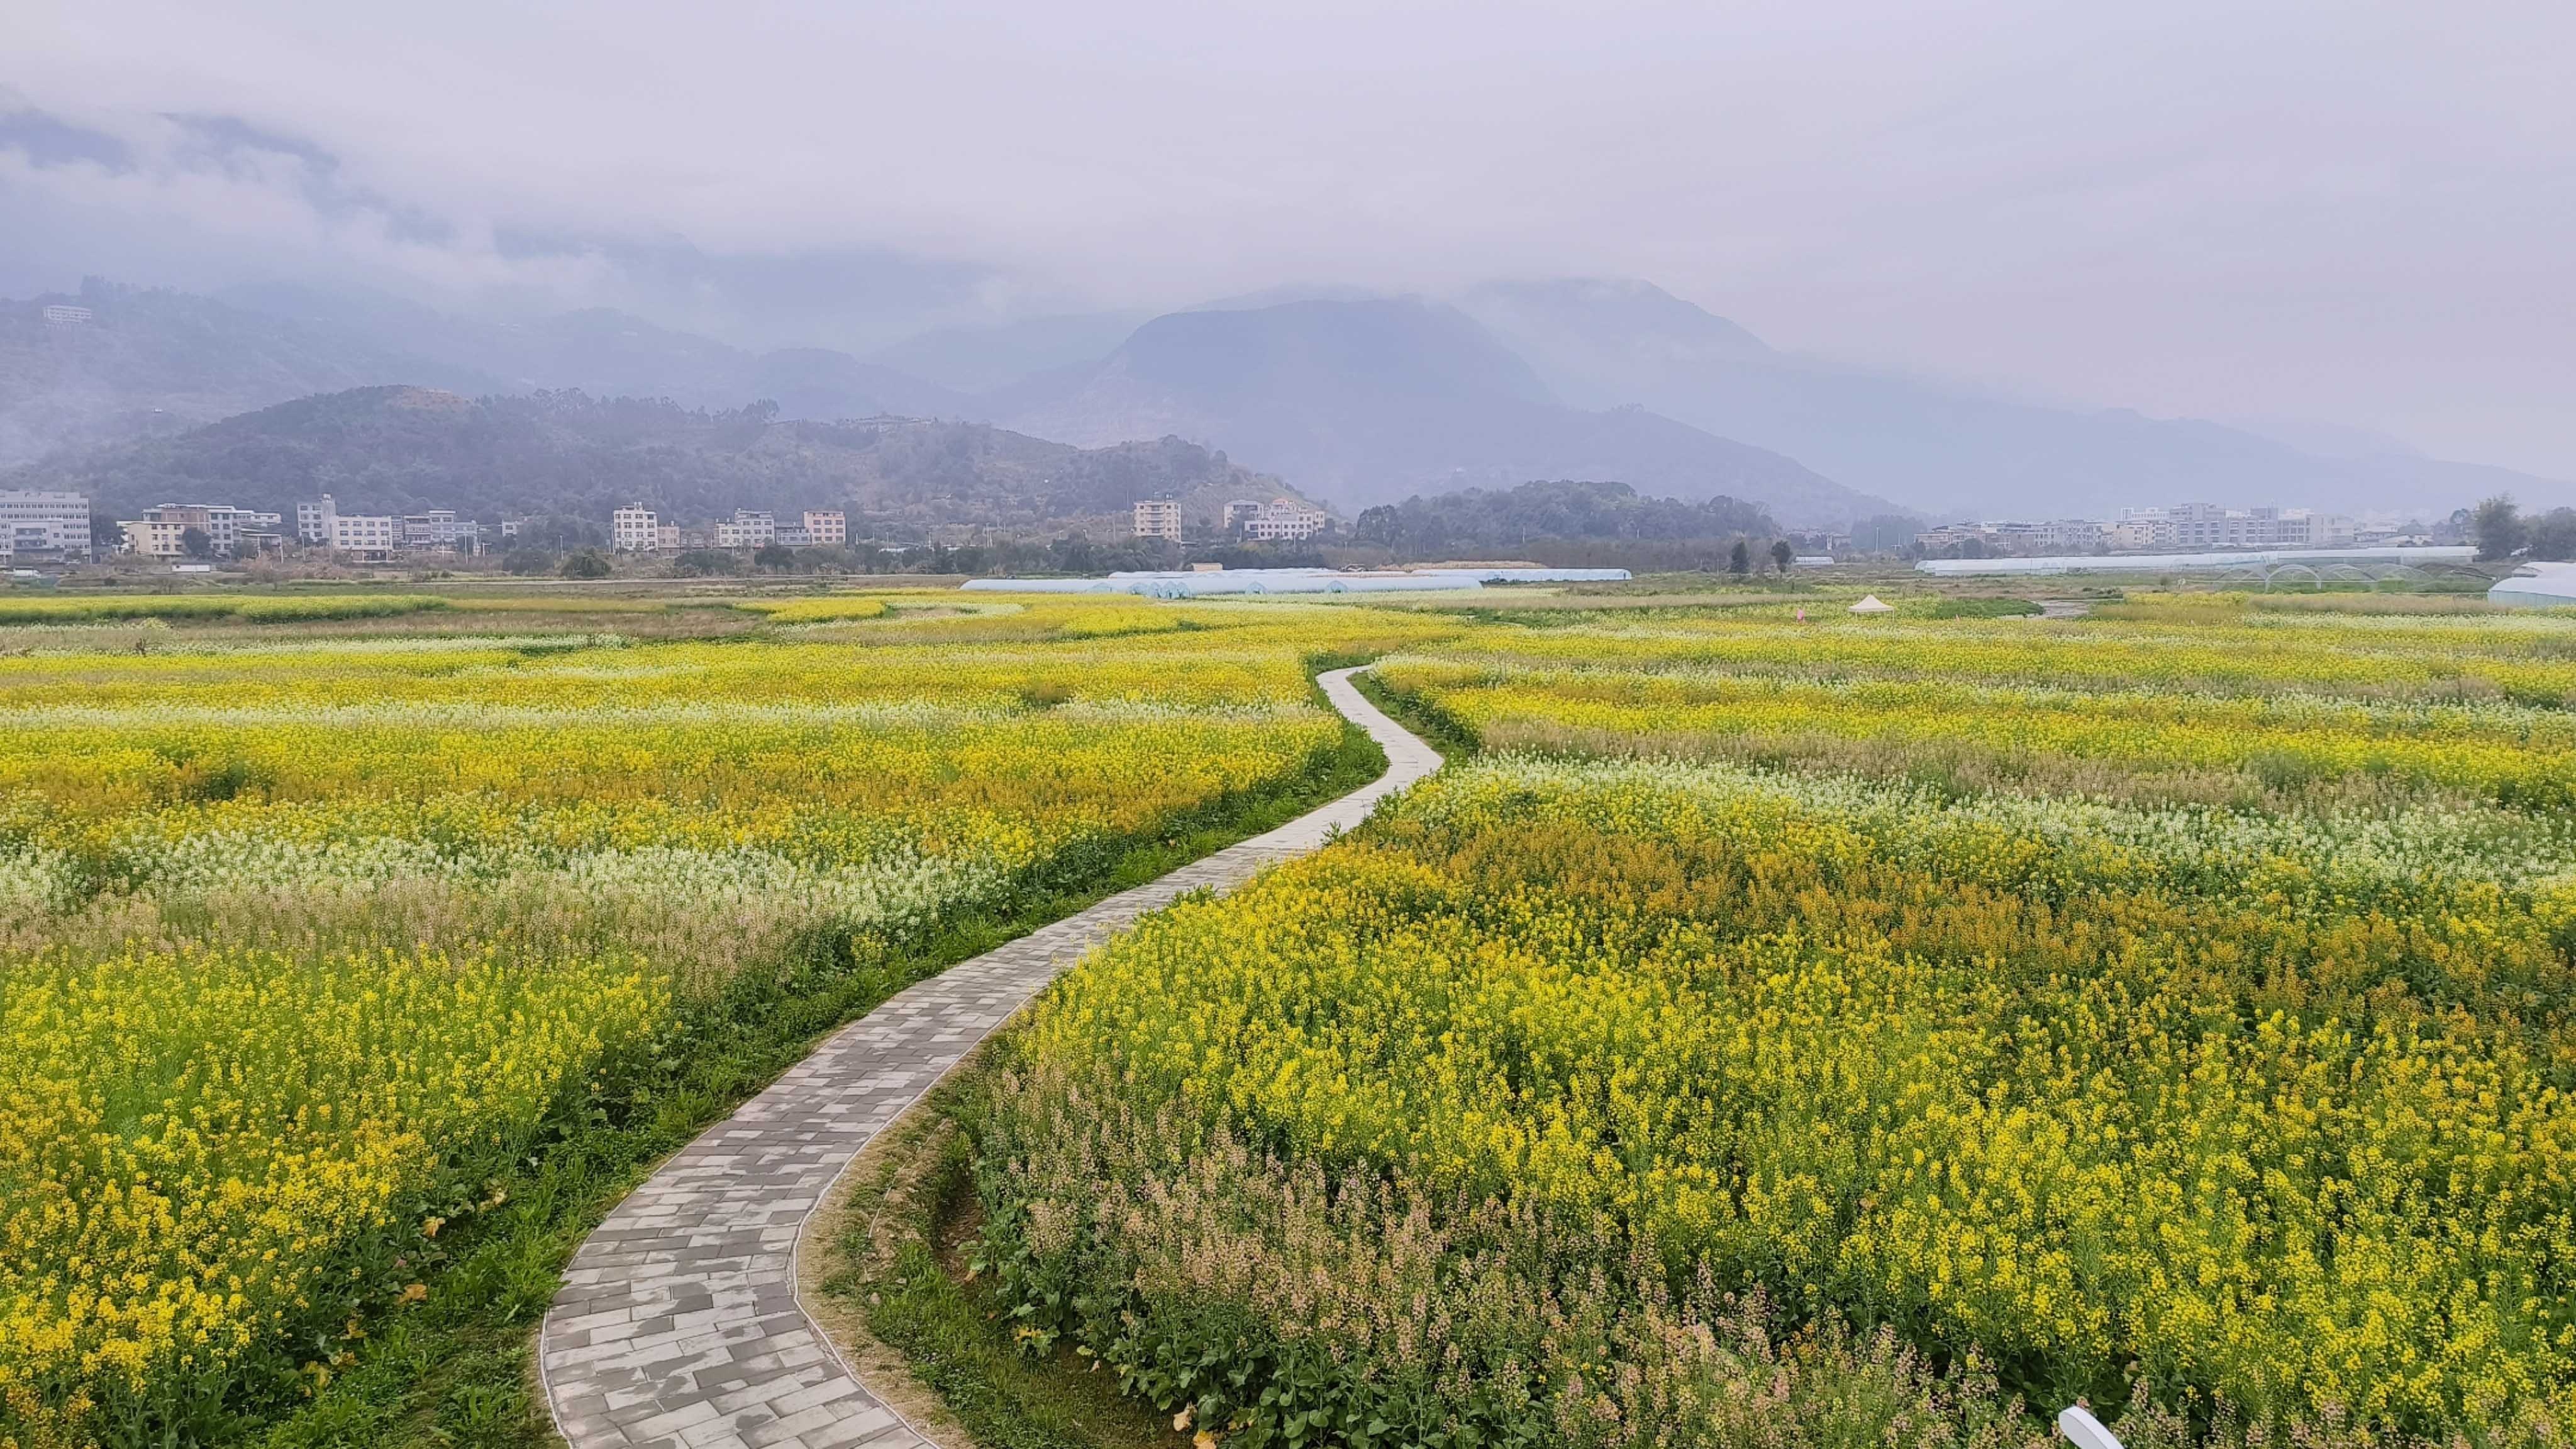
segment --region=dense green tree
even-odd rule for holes
[[[1790,570],[1795,554],[1792,546],[1786,539],[1774,541],[1770,549],[1770,554],[1777,572],[1785,574]]]
[[[1778,527],[1759,505],[1721,496],[1697,502],[1642,496],[1621,482],[1537,481],[1499,490],[1473,488],[1367,509],[1354,521],[1353,540],[1386,548],[1404,561],[1506,556],[1569,562],[1568,553],[1587,545],[1620,544],[1630,548],[1714,552],[1736,537],[1776,535]]]
[[[1739,538],[1733,544],[1728,554],[1727,571],[1733,574],[1748,574],[1750,570],[1750,550],[1746,541]]]
[[[1856,523],[1851,532],[1852,547],[1862,552],[1898,552],[1908,548],[1922,527],[1921,520],[1902,514],[1878,515]]]
[[[2483,560],[2500,560],[2511,556],[2525,547],[2527,530],[2511,494],[2499,494],[2480,501],[2474,509],[2471,520],[2471,530],[2477,544],[2477,557]]]
[[[718,549],[693,549],[681,552],[674,559],[674,567],[680,574],[692,576],[725,575],[741,573],[743,561],[735,551]]]
[[[555,552],[606,545],[609,541],[604,521],[578,517],[560,513],[546,513],[521,519],[515,541],[523,547]]]
[[[565,557],[559,571],[561,576],[568,579],[587,580],[609,577],[612,572],[610,561],[596,549],[586,549]]]
[[[2576,508],[2558,507],[2537,518],[2529,520],[2526,532],[2530,557],[2537,560],[2558,561],[2576,560]]]

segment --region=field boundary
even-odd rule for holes
[[[779,1080],[676,1153],[612,1211],[576,1252],[538,1334],[538,1369],[549,1416],[572,1449],[839,1449],[854,1445],[929,1446],[930,1442],[870,1391],[808,1314],[797,1280],[804,1231],[863,1147],[1065,968],[1138,917],[1194,890],[1230,891],[1270,864],[1308,853],[1365,820],[1380,799],[1434,772],[1442,757],[1363,696],[1351,681],[1359,667],[1329,670],[1316,679],[1333,708],[1366,731],[1385,753],[1388,767],[1376,780],[1269,832],[1235,844],[917,983],[833,1034]]]

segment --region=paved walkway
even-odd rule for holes
[[[540,1369],[553,1418],[574,1449],[710,1449],[714,1446],[918,1446],[928,1442],[865,1389],[797,1301],[795,1252],[803,1226],[862,1146],[1052,978],[1114,932],[1193,888],[1232,889],[1265,865],[1315,850],[1333,829],[1356,827],[1380,798],[1438,769],[1439,756],[1368,703],[1340,669],[1320,676],[1327,698],[1382,745],[1391,766],[1376,782],[1283,826],[1118,895],[903,991],[839,1032],[781,1079],[674,1156],[612,1212],[576,1253],[540,1332]]]

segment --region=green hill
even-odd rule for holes
[[[1181,497],[1191,519],[1213,518],[1229,496],[1271,497],[1291,491],[1204,448],[1174,438],[1082,450],[979,424],[896,419],[833,423],[783,420],[768,403],[727,410],[690,409],[663,399],[595,398],[574,391],[477,398],[426,388],[385,385],[301,398],[184,432],[34,464],[0,476],[0,486],[70,488],[91,494],[99,510],[116,517],[164,500],[204,500],[291,513],[294,502],[330,492],[344,512],[409,512],[445,506],[479,518],[558,513],[604,520],[611,509],[635,500],[681,520],[729,514],[734,508],[842,507],[880,527],[916,530],[936,524],[1027,526],[1085,520],[1116,528],[1139,497]]]

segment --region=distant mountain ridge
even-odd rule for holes
[[[1040,316],[1015,323],[936,329],[867,354],[866,360],[965,395],[1003,389],[1039,373],[1097,361],[1157,314],[1145,310]]]
[[[1325,300],[1171,314],[1146,323],[1097,366],[1062,370],[989,396],[997,418],[1015,429],[1082,443],[1166,432],[1214,440],[1248,463],[1299,481],[1355,509],[1449,487],[1509,486],[1541,477],[1612,481],[1693,500],[1723,495],[1758,501],[1794,527],[1902,511],[1897,504],[1850,489],[1782,455],[1721,438],[1637,408],[1589,411],[1560,404],[1530,364],[1458,309],[1416,299]]]
[[[0,466],[40,456],[46,435],[91,447],[174,431],[305,395],[397,382],[489,396],[575,388],[602,397],[660,398],[720,412],[766,398],[788,419],[823,421],[887,414],[973,419],[1089,447],[1178,435],[1220,449],[1353,509],[1431,489],[1559,477],[1609,480],[1694,498],[1724,494],[1755,499],[1800,525],[1896,510],[1888,501],[1852,493],[1792,461],[1630,409],[1599,413],[1561,406],[1529,365],[1461,312],[1432,304],[1330,295],[1280,303],[1256,296],[1145,321],[1104,357],[1040,370],[978,394],[954,391],[880,363],[817,347],[754,354],[617,313],[587,310],[513,323],[461,319],[395,300],[273,287],[238,290],[226,301],[93,283],[81,297],[98,315],[74,338],[41,322],[36,301],[0,308],[0,376],[22,380],[0,390]],[[932,334],[893,352],[961,377],[1008,376],[1112,335],[1114,316]],[[276,353],[274,365],[226,366],[226,347],[253,360]],[[121,370],[92,367],[89,351],[133,360]],[[201,357],[193,372],[166,363]]]
[[[785,349],[757,355],[611,311],[578,311],[511,323],[462,319],[386,298],[353,299],[285,287],[242,289],[227,300],[93,282],[74,295],[0,303],[0,467],[26,462],[63,446],[95,446],[166,433],[301,397],[373,385],[406,384],[476,395],[578,389],[604,396],[666,397],[691,407],[732,408],[767,397],[795,416],[824,419],[877,415],[961,416],[970,406],[966,395],[827,349]],[[43,320],[46,303],[84,306],[92,318],[72,326]]]
[[[1289,487],[1176,437],[1086,450],[968,422],[900,421],[848,424],[781,419],[768,405],[709,412],[660,399],[599,399],[567,392],[474,399],[428,389],[384,385],[297,399],[182,433],[32,465],[0,475],[0,487],[73,488],[90,494],[111,517],[173,499],[202,499],[291,514],[295,503],[330,491],[344,512],[404,513],[445,506],[481,518],[561,513],[603,521],[612,509],[635,500],[680,518],[715,518],[741,506],[782,511],[826,507],[852,511],[852,525],[916,537],[942,525],[1034,526],[1089,523],[1108,535],[1124,533],[1136,498],[1179,497],[1193,518],[1214,518],[1228,498],[1291,495]]]
[[[612,311],[587,311],[509,321],[456,317],[395,299],[276,286],[231,289],[218,299],[90,282],[78,295],[0,303],[0,469],[60,448],[91,449],[158,437],[300,397],[396,383],[485,397],[578,389],[594,397],[662,398],[719,413],[771,399],[783,419],[822,422],[887,414],[982,421],[1076,445],[1182,436],[1356,510],[1419,493],[1551,479],[1610,481],[1686,499],[1729,496],[1763,504],[1791,528],[1879,516],[2105,516],[2124,506],[2191,500],[2442,511],[2503,491],[2534,505],[2576,500],[2576,484],[2422,456],[2357,430],[2294,425],[2248,426],[2042,406],[1780,352],[1738,325],[1641,281],[1557,279],[1481,284],[1445,303],[1320,284],[1277,288],[1158,317],[1095,312],[934,331],[863,358],[821,347],[751,352]],[[46,301],[89,307],[84,324],[46,322]]]
[[[246,311],[204,297],[93,284],[76,293],[0,304],[0,468],[63,449],[94,447],[173,432],[290,398],[397,379],[468,392],[499,390],[500,380],[474,369],[454,366],[324,323]],[[47,305],[80,308],[89,315],[77,321],[48,321]]]
[[[2425,458],[2398,447],[2353,447],[2354,430],[2303,429],[2303,447],[2246,429],[2192,419],[2160,420],[2125,409],[2082,411],[1998,399],[1963,389],[1779,352],[1739,326],[1641,281],[1555,280],[1486,284],[1461,295],[1457,303],[1521,355],[1569,402],[1590,408],[1634,404],[1743,442],[1784,452],[1852,487],[1885,494],[1949,516],[2024,517],[2111,516],[2118,508],[2183,501],[2322,506],[2355,513],[2374,508],[2446,510],[2502,490],[2530,501],[2576,501],[2576,485],[2493,467]],[[2333,432],[2348,435],[2341,445],[2320,445]]]

